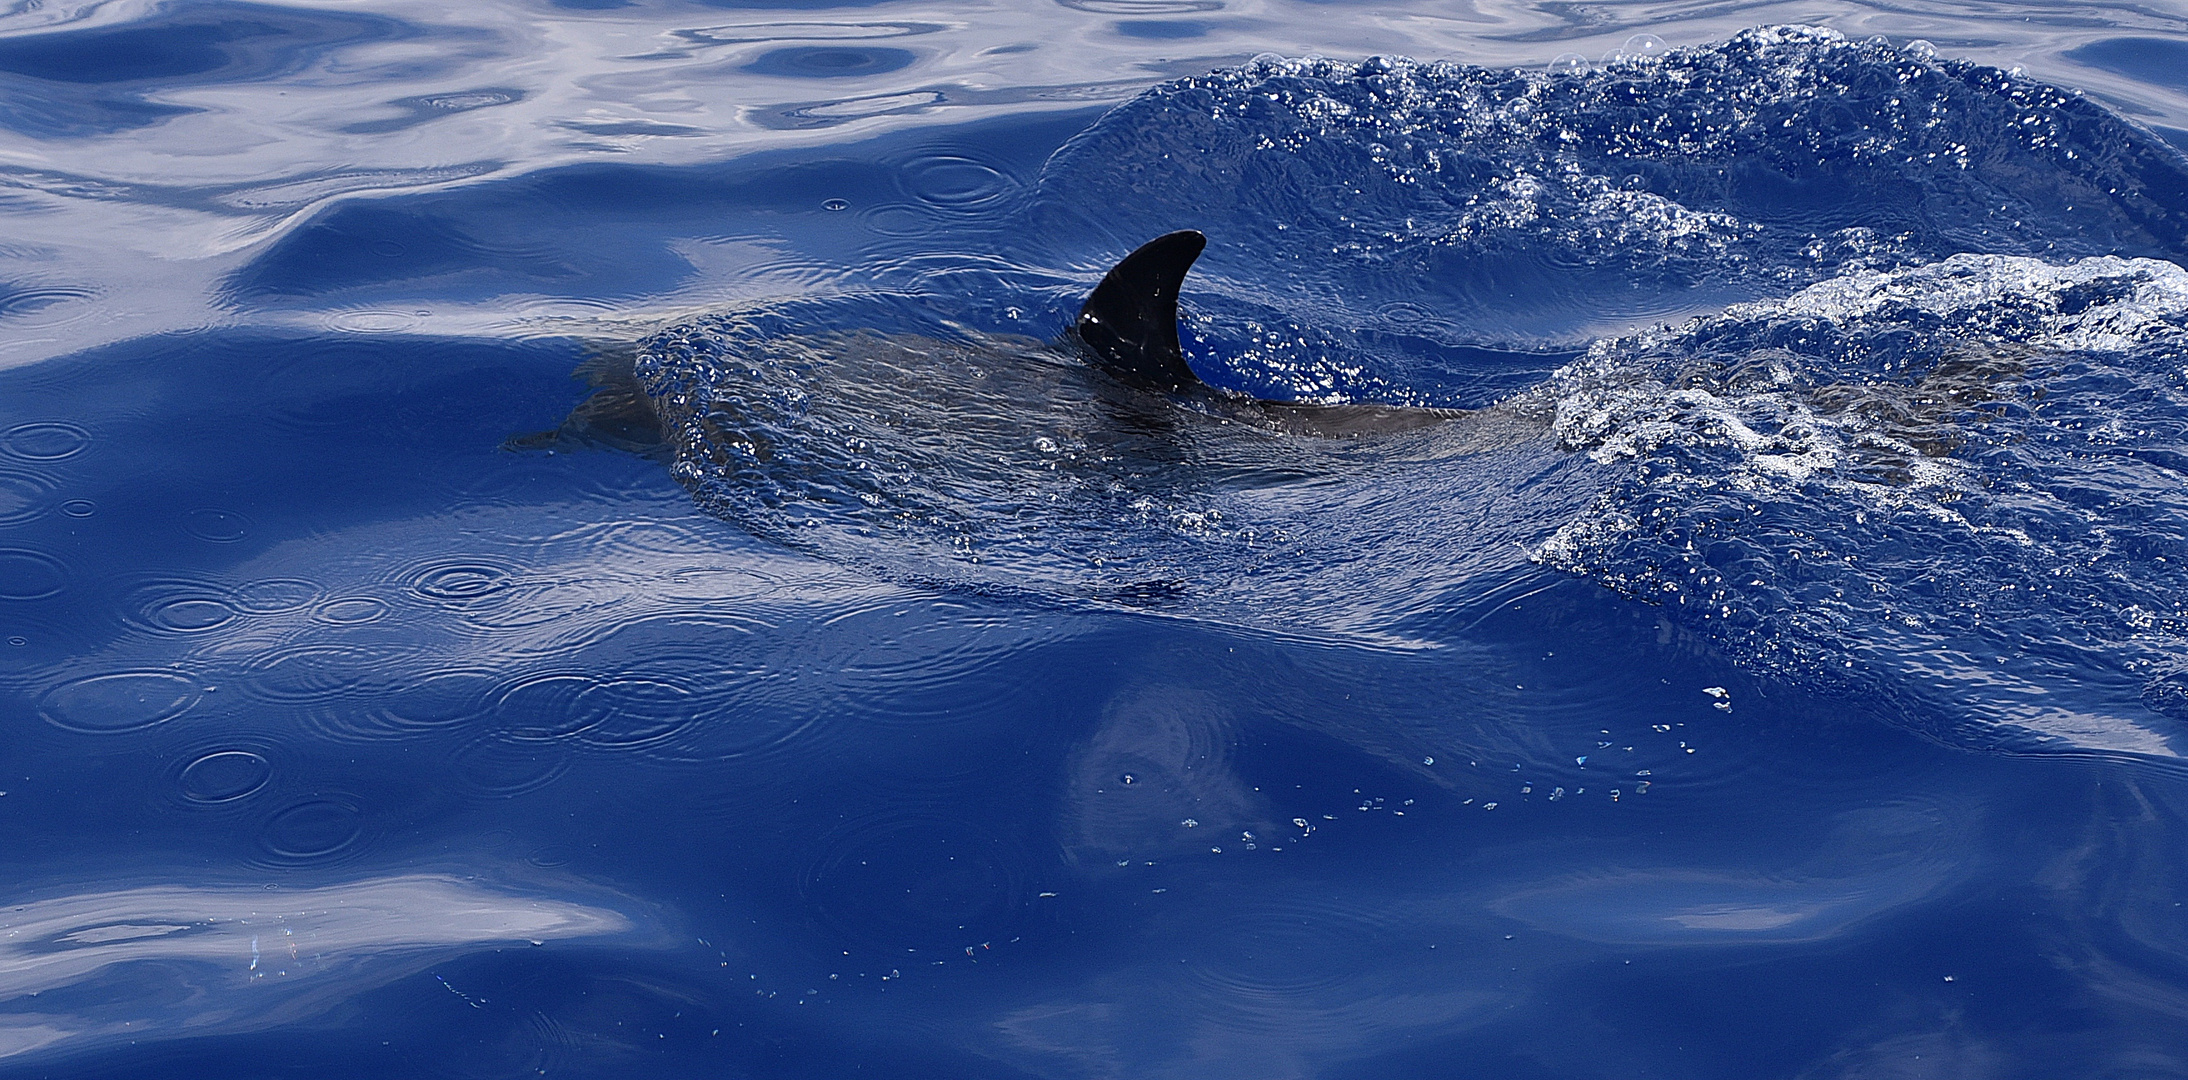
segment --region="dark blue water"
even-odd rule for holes
[[[2165,1077],[2188,1075],[2188,661],[2188,159],[2182,15],[2157,9],[1402,8],[1087,0],[992,13],[915,4],[511,7],[25,6],[0,21],[0,693],[0,1076]],[[1210,384],[1274,400],[1449,408],[1441,422],[1332,439],[1120,387],[1057,337],[1104,269],[1145,238],[1188,226],[1211,238],[1184,291],[1186,353]]]

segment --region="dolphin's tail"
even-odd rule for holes
[[[1203,385],[1183,357],[1177,327],[1179,290],[1185,275],[1204,248],[1207,240],[1199,231],[1181,230],[1160,236],[1139,247],[1112,268],[1084,303],[1073,330],[1102,367],[1127,384],[1158,391],[1177,392]]]

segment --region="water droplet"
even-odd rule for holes
[[[824,201],[821,205],[824,210],[833,212],[842,211],[849,209],[850,203],[846,200],[839,198],[832,198]]]

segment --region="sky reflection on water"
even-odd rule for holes
[[[2162,74],[2173,18],[2123,7],[2098,19],[2006,4],[1941,5],[1922,10],[1848,3],[1694,8],[1685,4],[1386,4],[1329,19],[1326,8],[1294,2],[1114,2],[940,7],[901,2],[853,8],[471,5],[461,11],[384,2],[367,11],[223,3],[157,9],[124,3],[25,5],[0,19],[1,179],[16,209],[0,275],[17,298],[0,300],[18,331],[0,345],[0,363],[15,364],[137,334],[254,319],[217,286],[259,246],[338,200],[444,188],[586,162],[690,164],[764,148],[843,144],[888,131],[1117,103],[1157,81],[1268,53],[1352,57],[1379,53],[1497,65],[1542,65],[1568,52],[1598,63],[1644,32],[1676,45],[1719,39],[1752,25],[1789,20],[1829,25],[1852,37],[1926,38],[1951,53],[2085,88],[2148,125],[2188,130],[2188,98]],[[586,309],[572,301],[525,305],[508,296],[483,309],[438,302],[412,326],[448,333],[508,333],[514,318]],[[657,306],[718,300],[722,283],[706,275],[649,292]]]

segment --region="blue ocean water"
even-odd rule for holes
[[[18,3],[0,24],[0,1076],[2169,1077],[2188,1075],[2188,545],[2188,11],[2162,5],[1061,0],[1057,3],[373,3]],[[1184,291],[1186,353],[1210,384],[1272,400],[1451,409],[1439,422],[1334,438],[1278,430],[1116,385],[1058,337],[1103,271],[1143,239],[1182,227],[1210,237]]]

